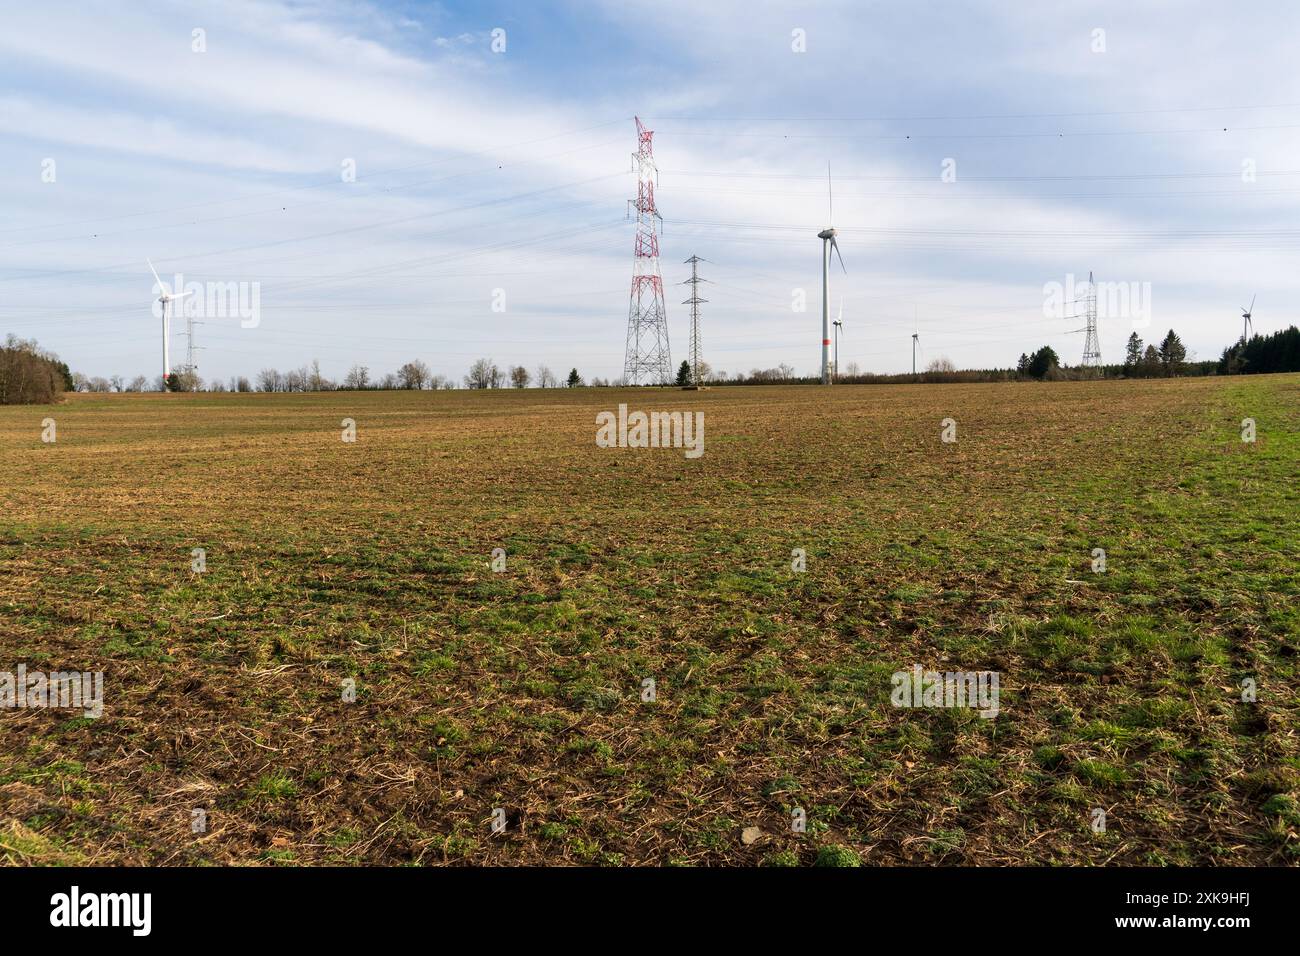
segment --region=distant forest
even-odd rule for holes
[[[1300,329],[1292,325],[1288,329],[1265,336],[1254,336],[1244,344],[1240,341],[1225,349],[1216,369],[1219,374],[1290,372],[1300,370]]]

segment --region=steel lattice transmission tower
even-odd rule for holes
[[[195,326],[204,324],[195,320],[192,313],[186,315],[186,336],[187,340],[186,363],[183,370],[191,375],[197,372],[196,352],[203,348],[195,345]]]
[[[706,261],[695,255],[684,261],[692,266],[691,278],[686,280],[681,284],[689,284],[692,288],[691,298],[684,300],[682,304],[687,304],[691,306],[691,326],[690,349],[692,376],[692,384],[697,388],[702,384],[700,370],[700,343],[699,320],[699,305],[709,301],[700,298],[698,294],[698,283],[710,281],[698,276],[698,263]]]
[[[1089,273],[1089,280],[1088,291],[1083,300],[1086,308],[1086,331],[1081,367],[1088,368],[1101,368],[1101,354],[1097,329],[1097,294],[1092,272]]]
[[[653,155],[652,134],[637,117],[638,151],[632,156],[638,182],[637,198],[628,202],[636,211],[636,231],[625,357],[624,384],[670,384],[673,379],[662,277],[660,268],[658,239],[662,226],[662,218],[656,207],[654,194],[658,175]]]

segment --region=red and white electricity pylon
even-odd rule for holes
[[[654,195],[658,176],[653,154],[652,131],[647,129],[637,117],[638,151],[632,155],[638,182],[637,198],[628,202],[636,211],[636,230],[624,372],[624,384],[670,384],[673,380],[662,278],[659,259],[659,235],[662,230],[662,218],[656,208]]]

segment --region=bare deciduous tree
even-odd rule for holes
[[[407,363],[398,370],[398,377],[401,388],[411,390],[423,390],[430,377],[430,370],[426,364],[417,359]]]
[[[475,388],[482,389],[499,387],[502,374],[491,358],[480,358],[474,362],[465,378],[465,384],[467,388]]]
[[[344,380],[344,389],[363,389],[368,388],[370,384],[368,367],[359,365],[353,365]]]

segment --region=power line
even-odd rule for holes
[[[23,247],[45,243],[66,242],[89,239],[97,239],[190,226],[231,221],[261,215],[266,215],[347,201],[356,201],[362,198],[376,199],[386,193],[423,186],[439,184],[478,175],[526,165],[534,165],[545,160],[600,146],[611,145],[616,141],[606,142],[503,166],[497,166],[495,170],[471,171],[440,178],[386,187],[380,192],[359,192],[297,205],[253,210],[217,217],[145,226],[113,232],[97,233],[89,237],[84,235],[42,238],[0,245],[0,248]]]
[[[1008,113],[929,115],[846,116],[832,117],[705,117],[665,115],[651,118],[677,121],[706,122],[871,122],[899,122],[1021,119],[1040,118],[1077,118],[1107,116],[1152,115],[1197,112],[1230,112],[1272,109],[1299,109],[1300,102],[1239,106],[1222,106],[1163,108],[1133,110]]]
[[[893,227],[844,227],[836,231],[843,233],[890,236],[927,236],[995,238],[1022,238],[1034,240],[1057,237],[1146,238],[1177,238],[1189,236],[1256,236],[1277,238],[1300,237],[1300,230],[1292,229],[1266,230],[1198,230],[1180,229],[1158,230],[1114,230],[1083,232],[1076,230],[1018,230],[998,229],[976,230],[942,229],[917,229]],[[671,224],[710,227],[806,231],[807,226],[799,223],[737,222],[688,219],[670,219]]]
[[[180,206],[173,206],[161,209],[52,224],[38,228],[55,228],[171,213],[221,204],[280,195],[307,190],[339,185],[344,182],[338,175],[328,180],[223,199],[216,199]],[[614,125],[626,121],[624,117],[619,119],[526,141],[478,151],[465,151],[451,157],[382,170],[370,175],[376,177],[453,162],[466,156],[485,156],[504,150],[517,148]],[[32,227],[23,226],[0,229],[0,234],[24,230]]]
[[[1044,182],[1067,181],[1124,181],[1202,179],[1229,179],[1240,180],[1240,173],[1208,172],[1184,173],[1086,174],[1065,174],[1045,176],[976,176],[962,175],[960,182]],[[749,178],[783,180],[807,180],[820,181],[820,175],[771,173],[737,170],[729,171],[674,169],[663,171],[674,175],[726,178]],[[836,181],[913,182],[934,183],[936,178],[932,175],[916,177],[869,175],[847,175],[837,172]],[[1255,176],[1300,176],[1300,170],[1258,170]]]
[[[763,138],[778,139],[907,141],[916,140],[1051,139],[1207,133],[1223,133],[1286,130],[1300,128],[1300,124],[1276,124],[1269,125],[1230,127],[1201,127],[1176,129],[1109,130],[1101,131],[1058,131],[1003,133],[922,133],[898,134],[870,133],[805,133],[721,132],[670,130],[674,136],[696,136],[728,138]]]
[[[169,256],[166,262],[175,262],[260,249],[323,238],[329,238],[461,212],[469,211],[510,202],[615,178],[624,174],[613,173],[607,175],[585,179],[492,200],[415,215],[376,221],[365,224],[295,237],[196,253]],[[104,267],[89,269],[59,270],[29,270],[27,276],[3,277],[0,281],[10,281],[20,279],[99,273],[131,266],[133,262],[123,262]]]
[[[1300,193],[1300,186],[1271,189],[1260,189],[1252,185],[1226,190],[1200,190],[1100,193],[1034,193],[1028,198],[1057,200],[1136,199],[1177,199],[1228,196],[1239,198]],[[936,176],[930,180],[935,186],[935,191],[924,193],[881,192],[877,193],[843,192],[843,196],[866,199],[907,200],[932,200],[946,203],[970,201],[1007,202],[1008,194],[1004,192],[973,195],[965,194],[961,183],[941,183]],[[713,195],[780,196],[804,198],[820,197],[820,193],[811,191],[727,189],[713,186],[685,186],[676,183],[673,189],[686,192],[703,192]]]

